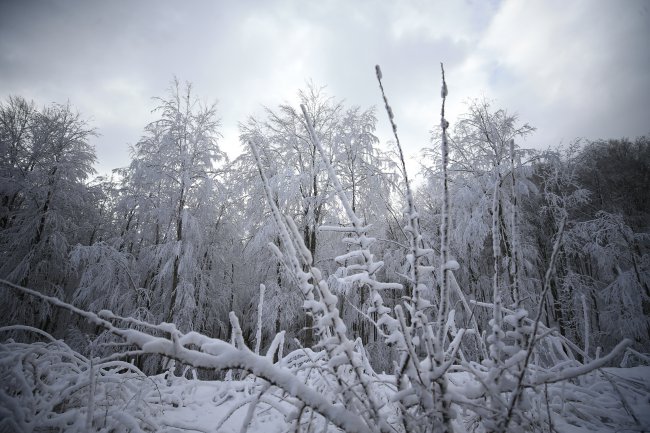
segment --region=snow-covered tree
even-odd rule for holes
[[[163,319],[174,322],[185,328],[200,327],[205,319],[197,308],[210,285],[209,279],[204,278],[205,230],[217,220],[215,210],[211,205],[216,181],[214,163],[225,157],[217,146],[218,124],[215,105],[203,106],[192,93],[191,85],[182,86],[175,79],[167,97],[157,99],[159,104],[154,111],[161,114],[161,118],[147,126],[144,137],[135,145],[132,167],[134,182],[140,182],[139,187],[150,193],[152,197],[140,197],[145,203],[142,210],[148,213],[147,229],[154,239],[147,239],[150,278],[149,285],[144,287],[161,303],[158,307]]]
[[[71,106],[54,104],[41,109],[19,97],[12,97],[0,106],[0,148],[3,156],[0,169],[0,276],[10,281],[36,288],[43,292],[65,298],[69,297],[68,286],[71,269],[68,253],[74,244],[88,241],[88,221],[93,213],[94,198],[86,182],[94,171],[95,151],[88,141],[94,132]],[[11,321],[32,317],[27,321],[52,331],[55,326],[53,312],[47,308],[32,308],[28,299],[2,298],[3,320]]]
[[[104,308],[131,309],[130,314],[137,313],[144,318],[174,322],[184,329],[203,329],[207,322],[210,310],[206,305],[217,291],[215,274],[224,271],[216,269],[214,243],[219,224],[219,181],[215,163],[225,158],[218,146],[218,124],[215,105],[204,106],[194,95],[190,83],[183,86],[174,79],[166,97],[156,99],[158,105],[154,110],[161,117],[145,127],[145,134],[134,147],[132,164],[121,172],[122,182],[115,207],[117,216],[115,237],[105,242],[78,249],[77,260],[84,260],[82,281],[87,282],[78,290],[78,298],[96,303],[105,298]],[[90,295],[90,292],[107,293],[97,285],[104,283],[115,285],[114,293],[107,296]],[[130,303],[120,305],[120,296],[126,296]],[[97,272],[110,272],[103,278],[98,278]]]
[[[468,110],[452,128],[449,138],[449,158],[450,194],[453,198],[452,215],[453,226],[450,232],[450,249],[461,265],[458,275],[460,285],[467,295],[479,301],[492,301],[495,271],[500,294],[506,304],[516,304],[529,297],[534,290],[528,263],[536,252],[526,240],[525,225],[519,219],[521,203],[525,197],[536,189],[530,179],[531,173],[530,160],[535,158],[534,152],[519,147],[517,142],[535,129],[527,124],[521,124],[515,116],[502,109],[493,109],[486,100],[475,100],[468,105]],[[440,175],[434,170],[428,170],[428,187],[420,194],[429,213],[424,219],[425,226],[436,230],[440,205]],[[427,237],[435,239],[438,235],[429,231]],[[434,143],[441,142],[436,132]]]
[[[546,323],[558,326],[561,333],[593,351],[599,346],[608,350],[622,338],[634,338],[637,350],[648,351],[648,330],[647,313],[650,309],[650,293],[648,289],[648,232],[643,223],[646,204],[638,197],[641,193],[630,186],[643,179],[642,168],[648,158],[641,139],[636,142],[637,150],[632,152],[632,143],[612,141],[583,145],[578,141],[564,151],[546,152],[536,165],[534,179],[542,192],[539,197],[527,204],[526,213],[530,229],[542,252],[548,244],[549,229],[562,217],[567,219],[566,243],[558,260],[556,274],[552,281]],[[619,170],[596,170],[601,166],[606,167],[609,159]],[[548,258],[540,253],[536,267],[542,267]],[[629,200],[620,199],[628,193],[629,188]]]
[[[332,273],[339,267],[331,260],[341,252],[341,247],[330,233],[318,231],[320,225],[342,224],[343,211],[331,198],[334,191],[324,163],[325,158],[340,177],[344,190],[350,194],[352,207],[370,223],[382,227],[385,223],[386,204],[391,198],[393,169],[390,161],[377,146],[378,139],[374,136],[376,121],[373,109],[362,110],[358,107],[346,108],[343,104],[326,95],[325,90],[310,84],[306,90],[298,91],[299,104],[304,105],[313,123],[312,127],[322,144],[326,156],[321,156],[310,138],[306,122],[299,109],[288,104],[282,104],[276,109],[267,109],[264,119],[252,118],[241,126],[241,141],[246,142],[254,141],[258,146],[261,160],[275,194],[274,199],[279,208],[294,219],[312,256],[322,269]],[[272,306],[276,287],[279,294],[292,284],[279,268],[267,263],[267,304]],[[267,232],[271,225],[264,223],[253,229],[252,237],[261,234],[258,245],[277,241],[277,235]],[[353,309],[349,316],[354,328],[366,341],[369,328]],[[258,211],[260,194],[262,190],[258,180],[252,182],[250,195],[254,213]],[[284,306],[278,306],[286,318],[300,316],[300,311],[288,312],[285,307],[302,305],[298,299],[285,298]],[[251,167],[251,155],[245,152],[240,159],[241,166]],[[305,345],[311,343],[311,325],[306,322]],[[359,304],[364,304],[368,298],[366,292],[352,292],[356,296],[360,296]],[[269,213],[256,221],[270,221]],[[340,308],[345,308],[345,299]]]

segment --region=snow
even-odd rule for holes
[[[255,375],[242,375],[240,380],[201,380],[164,374],[146,377],[130,364],[120,361],[89,360],[70,349],[64,342],[54,340],[49,335],[33,330],[46,338],[44,343],[18,343],[8,340],[0,345],[0,377],[4,386],[0,394],[0,428],[22,431],[48,426],[74,432],[89,431],[87,421],[92,420],[93,432],[105,424],[134,431],[157,431],[167,433],[186,431],[235,432],[244,431],[285,432],[297,423],[301,401],[326,417],[332,423],[324,430],[321,417],[311,420],[324,431],[370,432],[357,415],[337,402],[338,398],[327,379],[331,371],[349,365],[349,352],[356,346],[349,342],[338,348],[337,354],[300,349],[283,357],[274,365],[268,357],[261,357],[246,349],[238,349],[230,344],[195,333],[180,336],[179,343],[137,332],[124,332],[124,338],[141,342],[146,352],[173,353],[187,365],[236,372],[241,368]],[[576,432],[606,431],[612,427],[650,429],[650,414],[647,410],[650,397],[650,366],[595,369],[592,363],[577,368],[569,366],[548,377],[537,374],[536,381],[544,383],[555,430]],[[459,413],[453,424],[460,430],[473,416],[460,408],[483,395],[487,371],[478,365],[465,371],[447,371],[453,363],[438,367],[423,362],[417,367],[423,372],[431,369],[436,378],[445,373],[453,411]],[[396,377],[389,375],[375,375],[373,390],[376,400],[395,403],[416,399],[415,389],[411,388],[396,392]],[[543,418],[547,408],[535,406],[543,400],[533,400],[527,411]],[[576,383],[559,380],[591,369]],[[463,336],[460,331],[449,346],[456,351]],[[201,345],[201,353],[182,345]],[[34,367],[46,376],[36,376],[31,373]],[[63,414],[55,408],[65,403]],[[85,404],[72,404],[80,398]],[[308,422],[304,413],[300,422]],[[607,416],[599,421],[598,414]],[[392,413],[388,406],[383,410]]]
[[[443,266],[443,270],[458,270],[460,267],[459,263],[455,260],[448,260]]]
[[[10,326],[0,327],[0,431],[93,431],[166,432],[207,431],[441,433],[500,431],[641,431],[649,429],[650,366],[627,366],[648,363],[646,302],[648,277],[647,233],[635,233],[622,215],[598,209],[591,221],[576,220],[568,201],[584,203],[588,194],[570,179],[542,173],[532,182],[533,170],[518,161],[525,152],[511,138],[525,135],[531,127],[516,128],[515,118],[477,106],[452,132],[444,115],[448,88],[442,71],[439,166],[428,190],[411,188],[395,122],[377,67],[377,79],[396,143],[395,161],[374,152],[374,112],[363,113],[302,96],[301,112],[285,104],[269,123],[254,121],[243,127],[242,141],[250,142],[250,152],[215,174],[211,162],[218,152],[213,109],[192,114],[188,92],[185,114],[175,106],[177,98],[161,99],[164,118],[149,125],[120,184],[101,188],[79,215],[89,220],[87,230],[64,222],[76,212],[61,213],[50,199],[59,163],[3,198],[13,210],[2,217],[3,273],[0,288]],[[38,241],[19,252],[21,235],[35,230]],[[539,206],[550,223],[551,233],[537,227]],[[20,168],[5,163],[2,177],[17,175]],[[530,202],[518,203],[537,183],[546,192],[528,194]],[[29,147],[9,143],[29,161]],[[14,322],[19,317],[57,335]],[[327,133],[320,122],[323,112],[333,123]],[[45,206],[28,188],[44,192]],[[394,374],[376,374],[376,365]],[[31,288],[20,287],[15,281],[28,281]],[[105,201],[93,216],[95,201]],[[91,191],[80,183],[74,191]],[[44,222],[61,226],[53,232]]]

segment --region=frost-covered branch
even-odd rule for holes
[[[163,326],[175,336],[171,338],[157,337],[138,330],[118,327],[94,313],[81,310],[55,298],[43,295],[33,290],[0,280],[2,284],[23,293],[30,295],[79,315],[93,323],[103,327],[115,335],[121,337],[128,343],[138,346],[145,353],[163,355],[196,368],[203,368],[220,371],[232,369],[241,369],[257,376],[282,389],[328,419],[331,423],[348,432],[369,433],[373,431],[367,426],[358,415],[340,406],[333,405],[318,392],[305,384],[288,370],[272,364],[266,357],[257,355],[244,346],[237,348],[228,343],[193,332],[183,334],[172,326]]]
[[[343,263],[350,261],[360,261],[361,265],[356,267],[357,274],[343,276],[344,280],[357,282],[370,288],[370,296],[373,307],[370,312],[377,312],[379,317],[378,323],[386,327],[390,335],[396,331],[396,321],[388,315],[391,310],[384,306],[383,300],[379,291],[383,289],[402,290],[401,284],[395,283],[381,283],[376,280],[376,273],[383,267],[383,262],[374,262],[374,258],[370,250],[371,245],[375,242],[375,238],[369,237],[367,232],[369,227],[364,224],[354,211],[333,167],[328,160],[322,145],[312,125],[312,121],[304,105],[300,105],[302,110],[311,139],[321,155],[323,161],[327,168],[331,183],[333,184],[337,195],[352,225],[349,231],[355,233],[355,238],[346,238],[345,241],[358,247],[358,249],[336,258],[336,262]]]
[[[281,237],[285,253],[275,250],[292,266],[290,270],[296,279],[306,299],[304,304],[305,308],[313,314],[320,339],[319,345],[325,349],[333,360],[342,356],[351,367],[356,377],[357,383],[363,388],[364,392],[361,399],[355,399],[351,393],[348,397],[348,403],[353,404],[357,401],[365,408],[361,410],[362,415],[367,412],[370,417],[370,422],[382,431],[391,431],[390,427],[379,414],[379,406],[364,372],[363,364],[355,353],[353,344],[346,335],[347,329],[339,314],[337,306],[337,297],[331,293],[327,284],[323,279],[320,270],[312,265],[311,255],[304,243],[291,219],[283,216],[275,204],[269,183],[263,170],[256,145],[250,141],[250,146],[258,164],[258,170],[263,181],[267,197],[267,201],[271,208]],[[342,386],[342,391],[345,395],[350,394],[346,386]],[[344,382],[341,377],[337,376],[341,386]],[[320,300],[315,300],[314,293],[318,294]]]

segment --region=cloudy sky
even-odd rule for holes
[[[542,149],[579,138],[633,137],[650,133],[650,4],[647,0],[431,1],[334,0],[330,1],[262,0],[220,1],[123,1],[16,0],[0,2],[0,98],[19,94],[41,105],[69,100],[102,135],[95,139],[101,173],[129,163],[128,145],[137,142],[145,125],[154,119],[152,96],[163,96],[173,76],[193,83],[195,91],[204,101],[217,101],[222,124],[222,146],[232,157],[239,153],[238,122],[262,112],[261,106],[295,100],[296,91],[309,79],[328,88],[328,93],[353,105],[382,107],[374,73],[374,64],[382,65],[385,84],[405,146],[413,157],[429,143],[429,132],[439,116],[440,61],[445,63],[450,91],[448,111],[451,121],[462,112],[467,99],[485,96],[538,129],[523,145]],[[379,135],[383,143],[390,138],[385,113],[381,110]]]

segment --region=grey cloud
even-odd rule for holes
[[[102,133],[96,141],[102,171],[128,163],[128,143],[136,143],[146,123],[152,119],[152,96],[163,95],[173,75],[194,82],[196,93],[209,102],[218,98],[224,136],[222,143],[233,155],[238,152],[237,123],[250,114],[261,112],[260,105],[273,105],[292,98],[307,78],[328,86],[329,93],[352,104],[382,108],[373,69],[380,62],[404,143],[412,155],[429,142],[429,132],[439,112],[439,61],[445,61],[450,89],[449,111],[451,120],[463,110],[462,101],[484,94],[539,128],[530,143],[543,146],[590,134],[590,138],[648,133],[647,118],[650,113],[650,53],[646,47],[650,39],[648,6],[641,1],[620,3],[579,1],[566,5],[558,1],[519,2],[410,2],[364,1],[303,2],[288,0],[273,2],[194,2],[190,3],[56,0],[48,2],[2,2],[0,8],[0,98],[19,93],[42,104],[69,99]],[[384,113],[378,112],[381,140],[391,139]]]

